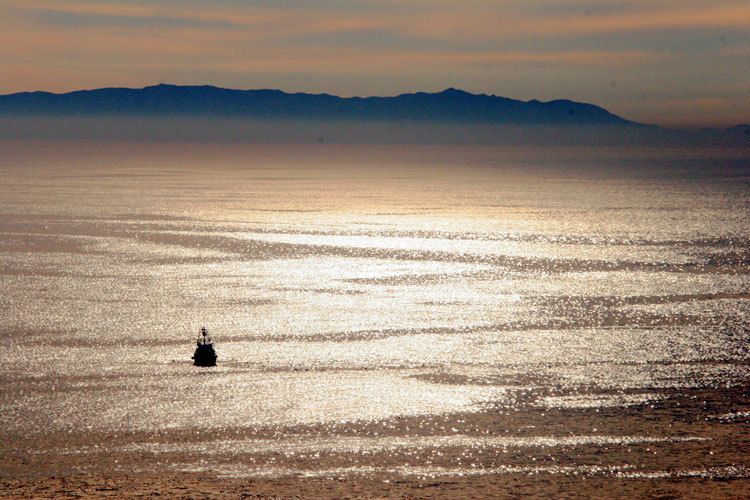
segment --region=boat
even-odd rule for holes
[[[192,358],[195,366],[207,367],[216,366],[216,361],[218,357],[214,349],[212,340],[206,327],[202,327],[200,331],[200,335],[197,340],[195,353]]]

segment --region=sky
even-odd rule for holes
[[[207,84],[241,89],[276,88],[288,91],[323,92],[344,96],[389,95],[417,91],[439,91],[449,87],[525,100],[565,98],[597,104],[628,119],[669,126],[726,126],[750,122],[750,0],[333,0],[217,0],[213,1],[179,0],[128,1],[118,0],[0,0],[0,93],[39,90],[58,92],[112,86],[139,87],[158,83]]]

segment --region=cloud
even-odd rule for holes
[[[578,11],[529,15],[517,10],[500,8],[489,11],[476,10],[468,8],[454,11],[449,16],[442,12],[431,12],[414,18],[411,25],[402,27],[414,35],[433,37],[437,32],[454,39],[479,39],[486,40],[507,38],[512,36],[539,37],[579,36],[584,35],[667,30],[672,31],[690,31],[702,28],[750,28],[750,3],[722,5],[694,7],[676,6],[669,4],[665,7],[654,1],[655,8],[635,8],[616,13],[595,14]]]
[[[670,30],[686,31],[710,28],[750,28],[750,4],[746,2],[718,1],[708,5],[700,1],[690,3],[666,0],[661,2],[647,3],[633,0],[620,2],[605,1],[592,5],[578,2],[530,3],[503,1],[411,1],[405,7],[398,3],[382,0],[378,2],[303,2],[292,8],[291,3],[259,2],[212,2],[208,7],[205,3],[156,1],[147,3],[64,1],[29,0],[25,2],[4,0],[11,8],[44,23],[79,28],[107,27],[142,29],[177,29],[187,27],[220,30],[234,29],[240,31],[252,28],[276,41],[281,37],[302,37],[319,34],[362,34],[366,44],[368,34],[381,33],[405,40],[421,39],[446,43],[465,41],[482,42],[491,41],[500,42],[513,38],[579,36],[588,34]]]
[[[105,27],[128,28],[187,28],[205,28],[210,29],[231,27],[232,23],[225,20],[186,18],[170,16],[107,14],[88,12],[72,12],[63,10],[43,9],[34,9],[33,12],[38,21],[45,24],[78,28]]]

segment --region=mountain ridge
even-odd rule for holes
[[[276,89],[239,90],[207,85],[184,86],[162,83],[141,88],[109,87],[58,93],[39,91],[0,95],[0,115],[127,115],[164,116],[206,115],[271,119],[282,118],[343,119],[389,121],[441,121],[465,123],[584,125],[614,125],[649,126],[622,118],[597,105],[564,99],[524,101],[496,95],[476,94],[451,87],[436,93],[421,92],[405,93],[394,96],[341,97],[325,93],[290,93]]]

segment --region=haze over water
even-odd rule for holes
[[[3,455],[46,465],[49,470],[209,470],[236,476],[332,475],[431,476],[522,473],[747,477],[750,310],[750,177],[746,152],[489,148],[456,147],[131,145],[5,143],[0,153],[0,313],[6,354],[2,367]],[[209,370],[192,367],[190,359],[199,327],[207,326],[215,339],[220,365]]]

